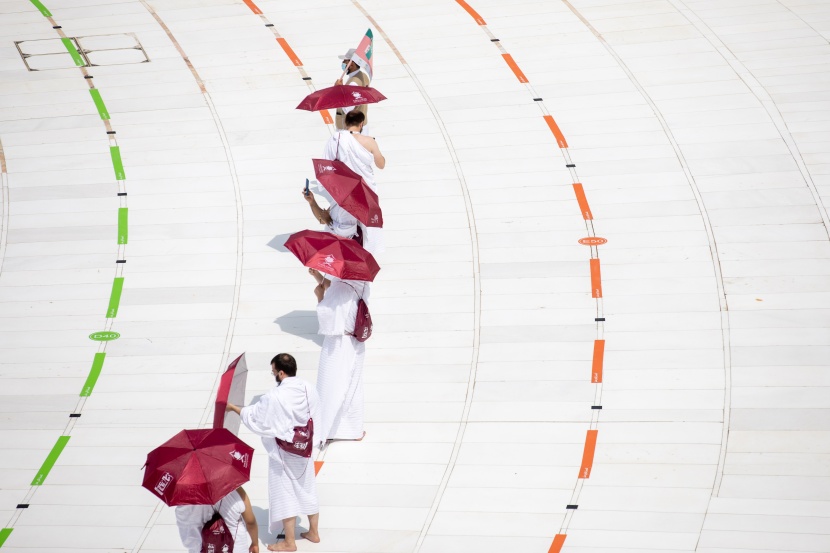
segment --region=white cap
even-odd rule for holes
[[[342,60],[348,60],[352,58],[356,51],[356,49],[352,48],[347,51],[345,55],[337,56]]]

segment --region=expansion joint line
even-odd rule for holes
[[[797,143],[788,128],[785,120],[775,102],[765,88],[752,73],[708,26],[703,20],[684,4],[682,0],[668,0],[721,55],[756,98],[765,110],[788,149],[804,180],[815,202],[824,225],[825,231],[830,239],[830,219],[827,208],[806,164]],[[799,17],[804,24],[821,36],[816,30]]]
[[[217,110],[208,91],[204,81],[167,25],[146,0],[140,0],[143,6],[163,30],[182,58],[198,86],[209,110],[224,150],[229,173],[233,186],[236,216],[236,261],[232,304],[220,364],[215,375],[211,396],[204,409],[198,427],[207,426],[212,417],[218,383],[222,373],[230,358],[240,299],[243,258],[244,236],[244,218],[241,188],[229,140]],[[160,502],[154,510],[132,550],[134,552],[140,550],[163,510],[163,506]]]
[[[87,71],[86,64],[72,38],[66,35],[61,26],[57,24],[50,11],[38,0],[30,0],[52,26],[87,84],[91,98],[103,123],[109,144],[109,153],[113,167],[118,199],[116,241],[118,245],[111,293],[105,316],[104,330],[91,333],[89,338],[99,343],[98,350],[94,355],[88,376],[79,393],[79,399],[64,429],[30,484],[30,488],[22,502],[18,504],[6,527],[0,530],[0,548],[11,534],[18,519],[29,506],[37,491],[43,484],[69,441],[76,422],[82,415],[87,398],[91,395],[103,369],[108,341],[119,338],[120,334],[111,330],[117,315],[124,283],[124,269],[126,262],[126,246],[128,242],[128,214],[126,177],[116,136],[100,91],[94,84],[94,76]],[[0,150],[4,200],[3,234],[1,238],[0,247],[5,248],[8,225],[8,192],[6,181],[5,159]],[[0,263],[4,252],[4,248],[0,253]]]
[[[473,204],[466,178],[454,144],[440,113],[418,77],[401,53],[380,25],[357,0],[351,0],[354,5],[377,31],[398,59],[431,111],[452,160],[464,200],[470,234],[470,246],[472,258],[473,274],[473,320],[474,328],[470,369],[467,378],[467,389],[464,401],[464,407],[450,457],[431,506],[420,532],[414,550],[419,551],[423,545],[441,502],[444,493],[447,488],[460,452],[470,415],[478,371],[478,364],[481,339],[481,279],[480,256],[478,240],[478,232]]]
[[[609,54],[613,57],[654,113],[672,147],[685,175],[690,188],[695,198],[707,236],[716,284],[720,310],[724,373],[724,401],[721,445],[717,469],[713,484],[712,497],[717,497],[723,475],[728,439],[731,404],[731,343],[729,314],[718,249],[712,225],[701,193],[681,149],[661,111],[637,78],[614,49],[580,12],[567,0],[561,0],[604,47]],[[705,521],[705,515],[698,534],[698,541]]]
[[[2,270],[5,258],[5,252],[8,238],[9,218],[9,200],[10,202],[8,183],[8,177],[6,165],[5,155],[2,142],[2,137],[0,137],[0,204],[2,204],[2,210],[0,213],[0,274],[2,274]]]
[[[584,221],[587,236],[578,240],[580,244],[588,246],[590,250],[588,271],[590,276],[591,295],[595,302],[594,322],[596,330],[589,381],[595,385],[594,401],[590,408],[590,421],[586,434],[582,460],[575,481],[570,501],[566,506],[562,521],[558,532],[553,538],[549,553],[559,553],[563,547],[573,515],[578,507],[578,503],[585,480],[589,478],[592,470],[602,406],[603,365],[605,345],[604,331],[606,318],[604,313],[599,251],[599,246],[606,243],[606,239],[596,235],[593,215],[583,186],[578,175],[576,165],[571,158],[566,138],[546,106],[543,98],[539,96],[515,60],[503,45],[501,41],[488,27],[483,17],[464,0],[455,1],[473,18],[499,52],[504,61],[520,83],[524,85],[530,96],[530,100],[537,105],[547,126],[560,149],[565,165],[571,176],[571,183],[581,215]]]

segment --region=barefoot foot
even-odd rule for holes
[[[307,532],[303,532],[299,535],[303,538],[313,543],[318,543],[320,542],[320,538],[318,533],[316,532],[309,531]]]

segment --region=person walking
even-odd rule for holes
[[[269,528],[271,532],[277,531],[281,522],[286,540],[268,546],[269,551],[296,551],[295,525],[297,516],[308,515],[309,530],[299,535],[315,544],[320,541],[318,528],[319,518],[319,503],[316,490],[315,471],[311,453],[314,437],[314,421],[319,419],[319,401],[317,391],[306,382],[296,377],[297,371],[296,359],[286,353],[280,353],[271,360],[271,369],[277,385],[261,396],[257,402],[244,408],[228,403],[226,410],[235,412],[240,415],[242,423],[250,430],[261,437],[269,459],[268,485],[269,491]]]
[[[324,336],[318,367],[317,389],[321,402],[321,417],[315,442],[322,445],[328,440],[361,440],[364,436],[364,406],[363,367],[365,355],[365,344],[355,339],[354,332],[359,298],[368,303],[370,287],[368,282],[352,280],[341,280],[310,269],[309,273],[316,279],[317,285],[314,291],[318,301],[317,311],[319,327],[318,333]]]
[[[374,167],[381,169],[385,168],[386,160],[382,154],[375,138],[361,134],[365,124],[365,116],[362,112],[352,111],[346,115],[345,120],[346,129],[336,133],[326,141],[323,153],[323,158],[329,160],[338,160],[346,164],[351,170],[360,175],[369,187],[380,197],[374,174]],[[374,255],[385,251],[382,229],[377,227],[366,227],[359,223],[361,227],[364,248]]]
[[[353,48],[348,50],[345,55],[339,56],[341,60],[341,70],[346,73],[333,84],[337,85],[344,85],[369,87],[371,80],[370,76],[362,71],[358,65],[352,59],[356,50]],[[368,122],[368,106],[364,104],[359,106],[349,106],[337,108],[335,115],[335,127],[338,129],[345,129],[345,115],[353,111],[364,113],[365,121]]]

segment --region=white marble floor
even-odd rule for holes
[[[247,352],[249,400],[271,386],[267,362],[280,350],[296,354],[302,376],[314,382],[318,350],[311,280],[280,244],[288,234],[314,225],[299,191],[332,128],[320,115],[293,109],[306,93],[339,77],[337,55],[356,45],[368,27],[375,31],[375,86],[390,99],[370,108],[371,127],[389,163],[378,175],[388,245],[372,295],[375,334],[367,344],[367,440],[335,444],[326,451],[319,474],[322,543],[298,542],[299,551],[369,553],[830,552],[830,219],[830,3],[825,0],[307,0],[0,0],[0,525],[0,550],[12,552],[182,552],[172,512],[140,486],[145,453],[182,428],[209,424],[217,375],[232,357]],[[268,543],[265,459],[258,450],[248,491]]]

